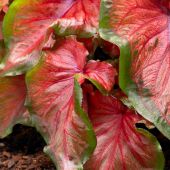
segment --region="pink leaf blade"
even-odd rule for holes
[[[53,24],[53,28],[56,30],[56,34],[58,34],[64,36],[72,34],[73,35],[77,35],[81,37],[91,37],[98,33],[99,16],[100,0],[77,0],[67,12],[59,19]]]
[[[103,91],[103,88],[106,91],[110,91],[112,88],[115,82],[114,78],[116,74],[117,74],[115,69],[113,68],[111,64],[105,62],[101,62],[92,60],[90,60],[87,64],[84,70],[85,77],[91,81],[99,88],[99,90]]]
[[[63,0],[65,1],[57,0],[52,0],[30,1],[15,0],[10,6],[9,10],[6,15],[4,20],[3,27],[4,36],[8,53],[3,61],[0,66],[3,70],[1,74],[4,75],[19,75],[25,72],[31,68],[36,65],[39,60],[40,56],[40,52],[50,35],[53,28],[55,28],[57,34],[69,35],[75,34],[79,36],[81,34],[88,35],[92,34],[91,36],[97,32],[98,25],[99,7],[100,1],[98,0],[89,1],[85,2],[81,0],[72,1],[74,0]],[[93,13],[91,12],[91,8],[93,8]]]
[[[126,3],[125,0],[117,1],[113,0],[111,1],[103,1],[102,4],[103,13],[101,15],[101,36],[109,41],[117,43],[121,49],[120,66],[120,72],[119,79],[121,88],[125,91],[137,111],[148,120],[154,123],[157,128],[167,137],[170,138],[170,108],[169,104],[170,98],[170,75],[169,77],[170,69],[169,65],[170,47],[170,36],[169,29],[170,21],[168,1],[155,1],[149,0],[139,1],[131,0]],[[110,5],[108,9],[108,4]]]
[[[3,29],[5,42],[8,49],[8,52],[5,58],[1,64],[1,68],[3,68],[3,72],[0,74],[7,75],[18,75],[23,73],[28,70],[33,66],[36,65],[40,57],[40,52],[42,49],[44,44],[48,38],[51,32],[51,25],[54,21],[63,16],[66,11],[72,6],[73,0],[63,0],[65,1],[57,0],[43,0],[39,1],[35,0],[36,1],[27,0],[29,1],[16,0],[11,4],[9,9],[5,17],[3,24]]]
[[[135,125],[141,118],[133,111],[124,106],[119,100],[112,96],[104,96],[98,92],[93,92],[90,97],[89,102],[89,115],[93,125],[97,138],[97,146],[94,152],[89,161],[85,165],[84,170],[110,170],[117,169],[115,170],[127,169],[125,170],[137,169],[141,170],[146,169],[163,169],[164,165],[164,158],[159,144],[155,137],[148,132],[141,129],[139,130],[136,129]]]
[[[18,76],[16,77],[10,77],[0,78],[0,122],[0,137],[2,138],[10,134],[12,130],[13,126],[19,122],[22,123],[22,119],[24,122],[28,122],[26,120],[28,117],[26,113],[26,109],[24,105],[26,96],[26,87],[24,79],[24,76]]]
[[[43,56],[39,64],[27,74],[27,78],[28,96],[29,99],[28,104],[29,110],[33,113],[32,118],[37,128],[45,139],[47,143],[47,147],[45,148],[45,152],[48,153],[58,168],[68,170],[82,168],[83,164],[88,158],[95,146],[95,139],[92,128],[86,114],[82,111],[81,106],[82,100],[80,87],[75,86],[75,76],[78,74],[83,74],[83,69],[86,62],[86,56],[89,54],[82,44],[78,42],[73,38],[67,38],[59,43],[54,50],[49,50],[45,51]]]

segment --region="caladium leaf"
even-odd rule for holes
[[[128,2],[124,0],[103,0],[101,9],[100,35],[105,39],[118,44],[121,49],[120,64],[120,74],[119,79],[121,88],[126,92],[137,111],[147,119],[155,124],[158,129],[166,136],[170,139],[170,73],[169,61],[170,57],[170,36],[169,27],[170,23],[169,6],[169,1],[159,0],[145,0],[141,1],[135,0],[129,0]]]
[[[107,54],[113,59],[115,59],[119,57],[120,55],[120,51],[117,45],[114,44],[104,40],[102,40],[100,45],[103,51]]]
[[[141,118],[134,111],[129,109],[125,106],[116,98],[112,96],[104,96],[98,92],[94,92],[90,95],[89,102],[89,116],[93,125],[96,134],[97,140],[97,146],[94,152],[89,161],[85,165],[85,170],[123,170],[121,169],[128,170],[136,169],[141,170],[151,169],[158,170],[163,170],[164,166],[164,157],[160,146],[158,142],[155,137],[145,130],[141,129],[136,129],[135,125]]]
[[[91,75],[84,73],[86,61],[86,59],[88,52],[82,44],[76,41],[76,39],[70,37],[59,42],[56,47],[52,50],[45,51],[39,64],[27,74],[28,97],[29,99],[28,105],[32,113],[32,118],[37,128],[44,137],[48,145],[45,150],[51,157],[59,169],[64,169],[69,170],[82,168],[82,164],[86,161],[93,150],[95,146],[95,139],[92,128],[89,122],[86,114],[82,111],[81,106],[82,103],[81,90],[77,83],[75,84],[75,76],[77,81],[81,84],[86,76],[94,79]],[[106,73],[108,73],[107,69],[109,69],[112,75],[102,74],[105,76],[109,76],[114,77],[114,70],[110,64],[104,63],[106,69]],[[102,82],[103,88],[111,86],[110,81],[106,82]],[[89,70],[91,66],[87,66]]]
[[[4,21],[3,28],[5,41],[8,48],[8,53],[1,66],[3,69],[2,75],[17,75],[29,70],[32,66],[36,65],[39,59],[40,53],[44,43],[51,33],[53,26],[55,29],[56,33],[65,35],[69,34],[79,34],[84,32],[87,33],[95,31],[98,23],[99,5],[99,0],[95,0],[91,1],[87,0],[85,2],[81,0],[33,0],[35,1],[29,0],[25,1],[21,0],[15,0],[10,6],[9,10],[6,15]]]
[[[33,0],[35,1],[29,0],[25,1],[21,0],[15,0],[10,6],[8,11],[4,19],[3,26],[4,37],[6,45],[8,49],[8,53],[6,57],[1,65],[4,74],[9,75],[21,74],[36,64],[39,58],[40,54],[39,54],[48,36],[51,32],[50,26],[54,21],[62,16],[73,4],[73,0]]]
[[[59,19],[54,24],[54,29],[55,29],[57,34],[62,35],[71,35],[75,34],[80,36],[83,37],[90,37],[97,33],[98,30],[99,18],[100,0],[75,0],[75,2],[69,10]]]
[[[83,43],[87,50],[88,50],[89,54],[89,58],[92,58],[98,45],[98,41],[96,37],[92,37],[88,38],[77,38],[78,41]]]
[[[110,64],[108,64],[105,62],[101,62],[93,60],[90,60],[87,64],[84,70],[85,77],[98,87],[99,90],[102,91],[106,91],[104,90],[110,91],[112,87],[115,82],[115,77],[117,74],[115,69],[109,69],[111,68]]]
[[[25,83],[24,76],[18,76],[16,77],[8,77],[0,78],[0,138],[2,138],[8,135],[12,131],[12,127],[17,123],[21,123],[22,121],[20,120],[24,120],[25,123],[27,121],[23,119],[25,118],[27,114],[26,109],[24,106],[24,104],[26,96],[26,87]]]

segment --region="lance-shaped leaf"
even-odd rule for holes
[[[99,4],[99,0],[90,1],[88,0],[85,1],[79,0],[29,0],[25,1],[21,0],[15,0],[10,6],[9,10],[5,18],[3,26],[4,36],[6,44],[8,48],[8,53],[5,59],[1,65],[1,68],[3,68],[3,72],[0,74],[9,75],[21,74],[36,64],[39,59],[40,54],[39,54],[46,40],[49,36],[53,25],[55,27],[56,33],[65,35],[72,34],[79,34],[84,32],[84,35],[96,32],[96,28],[98,24]]]
[[[12,127],[17,123],[21,123],[23,121],[21,121],[22,119],[25,123],[24,117],[28,117],[26,115],[26,109],[24,106],[24,104],[26,96],[26,87],[25,83],[24,76],[19,76],[15,77],[8,77],[0,78],[0,136],[1,138],[7,136],[12,131]]]
[[[80,87],[74,83],[75,76],[79,82],[83,82],[83,76],[85,77],[84,73],[86,61],[86,57],[88,53],[84,46],[73,38],[68,38],[64,40],[61,40],[53,50],[44,52],[43,56],[39,64],[27,74],[27,80],[29,103],[28,103],[30,110],[33,114],[32,113],[32,118],[37,128],[44,137],[48,145],[45,150],[51,157],[59,169],[71,170],[76,169],[82,168],[82,164],[87,160],[89,156],[92,152],[95,146],[95,139],[92,128],[89,122],[86,114],[82,111],[81,106],[82,102],[81,91]],[[105,63],[106,68],[112,71],[112,78],[114,75],[114,70],[110,64]],[[109,80],[106,84],[110,85]],[[78,105],[75,103],[79,103]]]
[[[163,170],[164,164],[164,157],[162,152],[161,147],[155,137],[145,130],[141,129],[136,129],[135,124],[141,119],[134,111],[129,109],[125,106],[116,98],[112,96],[104,96],[98,92],[94,92],[89,99],[89,116],[93,125],[96,134],[97,140],[97,146],[94,152],[89,161],[85,165],[85,170],[130,170],[134,169],[143,170],[150,169],[159,170]]]
[[[67,35],[74,34],[78,35],[82,37],[90,37],[97,33],[98,29],[99,20],[99,16],[100,0],[76,0],[75,2],[69,10],[59,19],[54,24],[54,29],[55,29],[57,34],[62,35]]]
[[[119,79],[121,88],[126,92],[137,111],[147,119],[155,124],[160,131],[170,139],[170,63],[170,34],[169,27],[170,23],[169,6],[169,1],[160,0],[151,1],[153,0],[129,0],[128,2],[124,0],[102,0],[102,7],[100,29],[100,33],[103,38],[116,43],[120,46],[121,50],[120,63],[120,75]]]

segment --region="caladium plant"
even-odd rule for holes
[[[156,137],[146,130],[136,128],[136,123],[145,122],[147,127],[149,123],[157,127],[170,140],[170,122],[169,118],[170,90],[169,72],[170,42],[169,26],[170,22],[170,2],[166,0],[118,0],[29,0],[25,1],[21,0],[7,1],[0,0],[0,7],[0,131],[0,138],[4,137],[11,133],[13,127],[18,123],[35,127],[43,137],[47,145],[44,150],[51,158],[59,170],[118,170],[143,169],[164,170],[164,156]]]
[[[53,50],[44,51],[44,53],[38,65],[27,74],[28,97],[30,110],[34,111],[33,121],[42,135],[45,131],[45,139],[49,145],[45,150],[54,154],[53,158],[58,164],[59,169],[74,169],[82,167],[80,161],[85,161],[91,152],[92,146],[90,146],[92,138],[88,136],[93,133],[90,125],[87,121],[86,115],[80,110],[76,108],[76,103],[79,102],[81,107],[81,99],[75,99],[75,91],[78,90],[81,96],[81,90],[76,89],[75,81],[77,81],[81,84],[84,80],[86,78],[96,85],[102,91],[102,87],[107,90],[111,90],[113,84],[115,71],[113,67],[108,63],[90,60],[86,65],[86,57],[88,53],[84,46],[71,37],[64,40],[61,40]]]

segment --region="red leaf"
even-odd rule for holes
[[[115,82],[115,78],[116,74],[117,74],[115,69],[113,69],[111,65],[105,62],[101,62],[92,60],[90,60],[87,64],[84,70],[84,74],[85,74],[87,79],[92,80],[92,81],[94,84],[97,83],[96,85],[96,87],[98,83],[104,87],[107,91],[110,91],[112,88]]]
[[[81,33],[88,34],[96,32],[96,28],[98,24],[99,6],[99,0],[86,0],[85,2],[81,0],[49,0],[33,1],[29,0],[25,1],[21,0],[16,0],[11,4],[8,12],[5,18],[3,26],[5,42],[9,52],[5,59],[1,65],[1,68],[3,68],[3,72],[0,74],[8,75],[21,74],[29,69],[33,66],[37,64],[40,56],[40,52],[46,40],[49,36],[51,32],[52,27],[55,27],[57,34],[79,34]],[[93,8],[93,14],[92,10]]]
[[[78,41],[83,43],[87,50],[88,50],[89,54],[90,55],[94,55],[94,53],[97,47],[98,43],[96,38],[95,37],[92,37],[88,38],[77,38]]]
[[[1,66],[3,69],[3,73],[7,75],[21,74],[36,64],[40,56],[40,51],[45,43],[46,39],[51,33],[50,25],[59,18],[63,16],[66,11],[71,7],[74,1],[72,0],[49,0],[33,1],[29,0],[25,1],[21,0],[16,0],[11,4],[8,12],[5,17],[3,26],[4,34],[5,41],[8,48],[8,54],[5,59]]]
[[[84,79],[83,74],[84,66],[86,63],[86,57],[88,53],[84,46],[72,38],[68,38],[60,41],[54,50],[44,52],[44,56],[43,56],[41,61],[33,70],[28,73],[27,77],[28,91],[30,110],[34,112],[33,117],[34,122],[36,126],[44,137],[48,145],[46,151],[52,158],[57,165],[59,169],[64,169],[69,170],[76,169],[82,167],[82,163],[88,158],[93,149],[94,145],[94,139],[92,131],[88,122],[88,119],[84,117],[87,114],[83,114],[83,118],[80,115],[80,108],[78,111],[76,110],[78,106],[76,104],[77,100],[77,96],[81,96],[81,90],[75,86],[74,79],[76,77]],[[114,71],[108,64],[104,63],[106,68]],[[82,101],[82,96],[79,102],[81,107]],[[91,138],[89,140],[88,134],[90,133]],[[106,82],[109,83],[106,87],[110,86],[110,82]],[[115,75],[113,73],[112,77]],[[75,92],[77,94],[75,97]],[[106,73],[110,71],[106,71]]]
[[[89,37],[97,33],[99,21],[99,16],[100,0],[76,0],[72,7],[67,11],[61,19],[58,19],[54,25],[55,30],[56,28],[56,33],[62,35],[67,35],[74,34],[78,35],[82,37]]]
[[[149,169],[163,169],[164,163],[164,158],[160,146],[155,137],[154,137],[146,131],[142,130],[136,130],[135,124],[141,119],[134,111],[129,109],[120,102],[119,100],[112,96],[104,96],[98,92],[94,92],[91,96],[89,100],[89,115],[93,125],[97,138],[97,146],[92,156],[89,161],[85,164],[85,170],[129,170],[136,169],[140,170]]]
[[[114,44],[104,40],[102,40],[101,44],[101,48],[102,48],[105,53],[106,51],[106,55],[107,54],[112,58],[114,58],[112,59],[116,58],[120,56],[120,51],[118,46]]]
[[[168,1],[160,0],[145,0],[141,1],[137,0],[121,0],[117,1],[115,0],[109,1],[103,1],[102,5],[103,11],[101,25],[101,34],[104,38],[116,43],[121,47],[120,68],[120,87],[128,94],[130,99],[139,113],[152,122],[170,139],[170,76],[170,33],[169,29],[170,21]],[[108,18],[106,23],[104,20],[104,16]],[[105,10],[109,12],[104,13]],[[132,79],[135,84],[132,83]],[[110,5],[108,9],[108,4]]]
[[[11,134],[12,127],[17,123],[21,122],[22,119],[25,123],[27,121],[23,119],[26,118],[26,109],[24,106],[24,104],[26,96],[26,87],[24,79],[24,76],[20,76],[16,77],[10,77],[0,78],[0,122],[0,136],[1,138],[7,136],[10,132]]]
[[[166,8],[170,9],[170,1],[168,0],[161,0],[161,5],[162,5]]]

